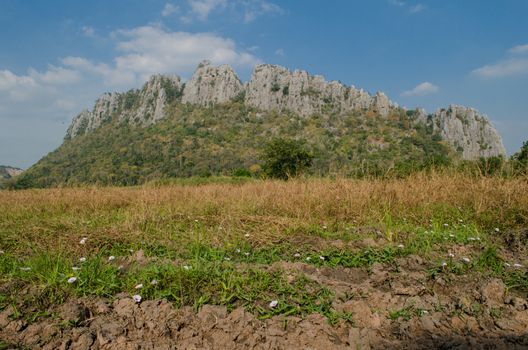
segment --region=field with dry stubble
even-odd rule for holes
[[[173,185],[120,188],[73,188],[0,192],[0,340],[0,348],[22,347],[122,349],[125,345],[146,348],[287,348],[291,347],[338,348],[481,347],[528,348],[528,255],[528,180],[475,177],[458,174],[417,174],[401,180],[343,180],[317,179],[188,185]]]

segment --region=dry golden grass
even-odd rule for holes
[[[359,226],[382,226],[405,221],[422,227],[432,219],[454,222],[462,219],[488,229],[499,227],[504,229],[522,226],[528,222],[528,179],[477,178],[460,174],[416,174],[404,179],[382,180],[307,179],[286,182],[276,181],[261,181],[242,184],[213,184],[209,185],[118,188],[87,188],[32,190],[14,192],[0,191],[0,247],[23,251],[35,248],[74,250],[80,237],[85,236],[101,242],[118,242],[151,241],[175,243],[198,238],[214,244],[236,239],[247,233],[251,234],[256,244],[262,244],[308,228],[312,225],[326,225],[337,228],[344,224]]]

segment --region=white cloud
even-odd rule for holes
[[[65,98],[58,98],[54,103],[56,107],[62,110],[73,112],[77,112],[74,110],[77,108],[77,104],[73,101],[69,99]]]
[[[89,26],[83,26],[81,29],[84,35],[88,37],[94,37],[95,35],[95,29],[93,27]]]
[[[185,24],[191,23],[194,19],[198,19],[204,21],[208,19],[211,13],[218,11],[230,10],[242,19],[246,23],[252,22],[259,17],[268,14],[284,14],[285,11],[277,4],[264,0],[186,0],[190,10],[179,18]]]
[[[504,77],[528,74],[528,58],[513,58],[501,61],[495,64],[487,65],[474,70],[472,73],[477,76],[485,78],[500,78]]]
[[[399,0],[388,0],[389,3],[395,6],[402,7],[406,5],[407,4],[403,1]]]
[[[208,59],[214,64],[230,64],[236,67],[251,67],[259,61],[253,54],[238,49],[234,41],[229,38],[225,38],[213,33],[202,33],[172,32],[166,31],[159,27],[146,26],[128,30],[120,31],[119,35],[123,38],[117,45],[118,50],[123,52],[124,54],[115,58],[116,70],[123,71],[129,71],[144,77],[156,73],[176,73],[184,75],[192,72],[198,63],[204,59]]]
[[[191,12],[197,16],[201,20],[206,20],[211,12],[217,8],[221,8],[227,6],[227,0],[187,0],[188,3],[191,9]]]
[[[439,87],[429,82],[423,82],[412,89],[404,92],[400,95],[407,97],[411,97],[420,96],[430,95],[438,92],[439,91]]]
[[[528,44],[514,46],[507,51],[510,55],[510,58],[505,58],[493,64],[488,64],[473,70],[472,74],[479,77],[486,78],[501,78],[511,76],[515,76],[528,74],[528,57],[522,55],[528,54]]]
[[[245,4],[244,22],[248,23],[263,15],[268,14],[284,14],[284,10],[279,6],[273,3],[268,2],[264,0],[254,0],[243,3]]]
[[[388,0],[388,3],[392,5],[397,7],[404,8],[411,14],[416,14],[421,12],[425,10],[426,6],[420,3],[419,3],[412,5],[408,5],[406,1],[398,0]]]
[[[229,64],[239,68],[250,68],[261,61],[252,53],[238,48],[233,40],[211,33],[170,32],[155,26],[145,26],[127,30],[121,30],[114,32],[112,36],[116,41],[116,48],[121,54],[115,57],[112,65],[104,63],[95,63],[85,58],[72,56],[62,59],[62,63],[68,68],[102,77],[104,82],[107,86],[119,88],[128,88],[139,85],[155,73],[172,73],[187,77],[191,75],[198,63],[205,59],[209,60],[214,64]]]
[[[409,9],[409,13],[414,14],[420,13],[426,9],[426,6],[422,4],[418,4],[411,6]]]
[[[525,45],[518,45],[510,49],[509,52],[513,54],[521,54],[528,53],[528,44],[523,44]]]
[[[29,76],[39,82],[50,84],[65,85],[75,83],[81,80],[81,74],[77,71],[61,67],[50,66],[48,70],[44,72],[39,72],[34,69],[30,68],[28,71]]]
[[[19,76],[15,74],[8,70],[2,70],[0,73],[0,90],[8,90],[19,87],[33,87],[38,86],[36,82],[32,77],[26,76]]]
[[[167,17],[175,13],[179,12],[179,7],[174,5],[170,3],[166,3],[161,13],[163,17]]]
[[[285,52],[284,53],[284,49],[280,48],[276,50],[275,53],[276,55],[280,56],[284,56]]]

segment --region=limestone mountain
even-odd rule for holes
[[[184,83],[178,76],[154,75],[141,89],[120,93],[105,93],[97,100],[92,111],[85,110],[73,119],[62,146],[45,157],[25,173],[20,180],[27,186],[50,186],[59,184],[92,182],[134,184],[156,178],[213,174],[229,174],[239,168],[259,170],[259,154],[264,144],[274,137],[302,138],[307,141],[316,156],[312,170],[313,174],[341,173],[345,175],[386,171],[397,168],[413,167],[419,168],[432,163],[506,155],[500,136],[485,116],[470,108],[453,105],[430,114],[421,109],[406,110],[393,103],[383,92],[371,93],[298,70],[292,71],[280,66],[265,64],[257,66],[248,82],[242,83],[233,69],[226,65],[217,67],[202,61],[189,81]]]
[[[0,165],[0,179],[9,179],[15,177],[19,175],[23,172],[23,170],[15,167]]]
[[[0,165],[0,189],[4,188],[5,187],[7,182],[14,178],[15,178],[20,175],[23,171],[24,170],[15,167]]]

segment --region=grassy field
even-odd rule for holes
[[[16,316],[30,322],[53,316],[47,309],[76,297],[113,297],[122,293],[141,296],[143,300],[166,299],[178,307],[189,305],[198,310],[203,304],[224,305],[230,310],[242,306],[262,319],[278,315],[295,315],[304,317],[317,312],[325,316],[330,323],[354,322],[354,314],[334,308],[336,300],[346,298],[319,281],[288,267],[297,264],[329,269],[360,269],[370,274],[376,264],[391,265],[408,256],[420,256],[429,279],[448,276],[468,276],[472,278],[500,278],[510,290],[525,295],[528,291],[528,276],[526,272],[526,245],[521,236],[526,230],[528,219],[528,179],[475,178],[458,174],[417,174],[404,179],[390,180],[344,180],[311,179],[288,181],[253,181],[234,183],[148,185],[128,188],[73,188],[0,192],[0,310],[10,307],[16,310]],[[409,309],[387,310],[386,317],[392,319],[412,316]],[[455,255],[449,252],[462,250],[465,254]]]

